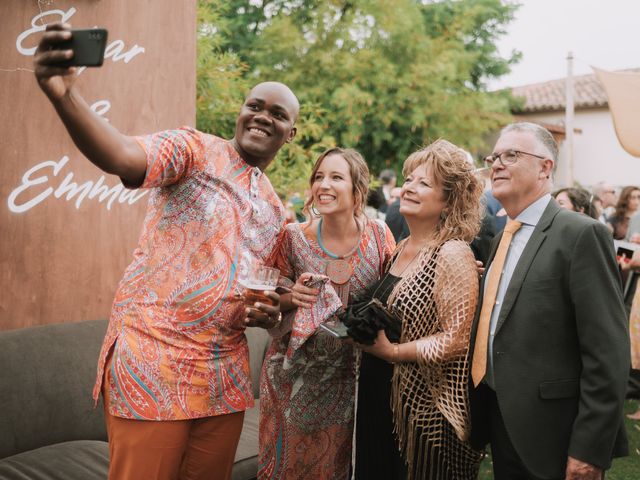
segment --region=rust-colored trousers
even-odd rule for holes
[[[242,427],[244,412],[190,420],[166,421],[149,421],[125,419],[113,416],[105,411],[110,453],[109,480],[230,480],[235,453]]]
[[[230,480],[233,463],[243,424],[244,412],[186,420],[164,421],[152,421],[128,419],[109,415],[105,400],[105,419],[108,436],[110,457],[108,480]],[[109,355],[105,368],[103,387],[103,398],[108,398],[111,359]]]

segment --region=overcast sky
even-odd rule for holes
[[[574,58],[574,74],[592,73],[590,65],[610,70],[640,67],[640,0],[520,0],[515,20],[508,26],[508,32],[498,44],[501,53],[506,54],[514,49],[522,52],[522,60],[512,68],[512,73],[488,85],[492,89],[510,86],[517,86],[565,77],[567,72],[567,53],[572,50]]]

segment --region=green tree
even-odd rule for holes
[[[243,66],[241,76],[250,83],[269,79],[281,81],[291,86],[301,100],[303,111],[299,125],[299,138],[283,152],[281,161],[274,166],[270,175],[274,184],[284,191],[297,186],[296,178],[305,180],[312,162],[320,151],[335,144],[355,148],[362,152],[374,172],[386,167],[399,168],[410,152],[442,136],[474,153],[483,149],[485,136],[509,120],[510,97],[505,93],[487,93],[485,85],[487,80],[507,73],[511,64],[519,59],[516,52],[503,59],[497,52],[495,42],[513,16],[515,6],[498,0],[447,0],[435,2],[411,0],[230,0],[218,5],[216,58],[233,59]]]
[[[230,138],[234,135],[235,118],[244,99],[244,95],[250,86],[247,77],[248,65],[242,61],[238,55],[231,52],[225,52],[221,47],[228,32],[228,7],[224,1],[214,0],[199,0],[197,13],[198,17],[197,49],[196,96],[196,110],[197,128],[203,131],[213,133],[225,138]]]
[[[509,72],[509,66],[520,60],[521,54],[516,51],[512,51],[508,59],[503,59],[497,54],[496,41],[506,33],[505,27],[512,19],[516,6],[495,0],[456,1],[448,0],[430,4],[421,10],[429,32],[434,36],[448,35],[457,33],[465,48],[473,60],[470,71],[470,79],[474,88],[483,88],[487,79],[499,77]]]
[[[250,27],[255,15],[263,10],[246,10],[244,15],[237,16],[233,13],[242,7],[241,2],[213,0],[198,0],[197,88],[196,108],[198,129],[227,138],[233,137],[238,109],[249,89],[262,79],[248,65],[252,42],[257,38]],[[269,170],[269,175],[276,190],[283,195],[305,192],[313,163],[321,151],[337,144],[328,127],[325,113],[321,105],[311,102],[303,102],[297,124],[298,134],[294,142],[285,146],[279,155],[278,161],[273,162]],[[242,48],[227,48],[231,37]],[[263,78],[280,80],[271,76]]]
[[[303,194],[309,185],[309,179],[314,162],[323,151],[336,145],[335,139],[330,135],[330,131],[325,123],[326,114],[318,104],[304,103],[301,107],[301,111],[297,123],[298,133],[294,141],[284,146],[279,155],[278,160],[273,162],[267,171],[274,186],[279,193],[286,195],[297,193]]]

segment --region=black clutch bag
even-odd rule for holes
[[[358,343],[369,345],[373,344],[380,330],[385,330],[387,336],[391,342],[396,342],[399,340],[401,331],[401,324],[399,320],[389,312],[383,304],[376,298],[365,297],[354,301],[342,313],[338,314],[339,319],[347,326],[347,334]]]

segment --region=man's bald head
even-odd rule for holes
[[[266,82],[262,82],[254,86],[245,98],[245,100],[252,97],[260,97],[268,92],[272,95],[276,95],[283,107],[287,107],[293,116],[294,124],[298,117],[300,108],[298,99],[291,89],[286,85],[280,82],[272,81],[268,81]]]
[[[246,97],[236,121],[236,131],[232,143],[243,159],[252,166],[257,166],[263,170],[269,165],[283,145],[293,140],[296,134],[295,123],[299,114],[299,103],[294,93],[284,84],[277,82],[264,82],[254,86]]]

